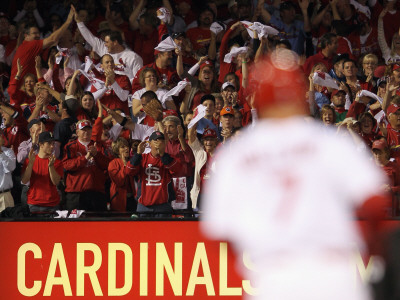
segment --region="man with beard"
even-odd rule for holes
[[[208,51],[208,47],[210,43],[211,39],[211,35],[210,26],[214,22],[215,18],[214,12],[208,7],[205,7],[200,13],[198,20],[198,27],[191,28],[186,33],[193,46],[193,50],[197,52],[201,56],[207,55]]]

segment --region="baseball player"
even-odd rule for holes
[[[240,136],[222,147],[215,157],[216,170],[205,187],[201,227],[209,237],[230,241],[239,252],[246,252],[257,269],[255,273],[248,270],[244,274],[258,290],[258,295],[247,299],[296,300],[334,300],[341,299],[364,300],[369,299],[368,290],[361,284],[356,285],[354,264],[350,263],[356,249],[363,249],[364,243],[353,220],[356,209],[363,217],[377,219],[383,217],[386,197],[377,193],[385,182],[385,177],[369,158],[367,154],[356,151],[351,141],[321,129],[321,125],[313,121],[305,121],[304,116],[308,114],[305,99],[305,85],[294,53],[288,50],[279,49],[271,54],[269,59],[259,64],[253,77],[259,80],[255,95],[255,104],[260,118],[255,126],[244,130]]]

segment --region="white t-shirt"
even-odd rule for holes
[[[80,31],[85,40],[91,45],[93,49],[99,56],[103,56],[105,54],[109,54],[113,57],[115,65],[115,73],[125,75],[132,81],[139,69],[143,68],[143,61],[141,57],[133,51],[126,48],[122,52],[112,54],[108,53],[107,47],[105,45],[104,41],[98,38],[92,34],[84,24],[83,22],[77,23],[77,24]]]

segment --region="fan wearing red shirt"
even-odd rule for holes
[[[142,183],[141,188],[141,195],[138,200],[137,211],[139,213],[156,213],[156,216],[166,216],[171,215],[173,211],[171,206],[168,202],[168,185],[171,181],[173,175],[177,173],[182,167],[178,160],[177,160],[165,152],[166,144],[164,134],[158,131],[154,131],[150,136],[149,141],[151,149],[150,153],[143,154],[146,146],[146,141],[141,142],[138,147],[137,151],[127,165],[130,175],[138,175]]]
[[[215,16],[213,11],[209,7],[205,7],[200,13],[198,20],[198,27],[190,28],[192,29],[187,30],[186,34],[193,46],[193,50],[197,52],[201,56],[207,55],[207,50],[211,40],[211,36],[210,25],[214,22]]]
[[[23,184],[27,184],[29,181],[29,188],[27,196],[27,202],[31,212],[53,212],[58,209],[59,209],[60,197],[56,187],[63,176],[63,166],[61,162],[54,157],[54,138],[51,132],[46,132],[39,133],[39,151],[36,156],[32,148],[30,151],[29,155],[23,166],[23,175],[21,180]]]
[[[27,129],[27,123],[21,112],[16,110],[13,108],[3,103],[0,103],[0,112],[2,119],[2,124],[4,127],[3,131],[4,135],[4,146],[8,148],[12,148],[17,156],[18,148],[21,143],[29,138],[29,135]]]
[[[137,72],[132,82],[132,94],[138,90],[143,88],[140,82],[140,74],[144,69],[149,67],[155,69],[161,81],[158,87],[169,89],[176,85],[180,80],[178,75],[176,69],[172,67],[172,51],[164,51],[166,52],[155,51],[156,55],[155,62],[144,66]]]
[[[76,129],[77,139],[67,144],[64,150],[63,166],[66,171],[66,207],[68,210],[81,209],[92,211],[103,211],[107,210],[107,204],[105,194],[105,172],[108,168],[109,160],[103,153],[103,148],[100,143],[96,143],[100,129],[96,127],[102,127],[102,119],[98,118],[92,131],[92,124],[87,120],[82,120],[77,123]]]
[[[35,57],[41,54],[43,50],[55,45],[56,45],[73,20],[73,17],[75,12],[75,8],[71,5],[70,11],[66,21],[60,28],[55,31],[48,37],[40,41],[40,33],[39,29],[35,26],[31,26],[27,27],[24,33],[25,38],[21,45],[17,48],[12,64],[11,75],[11,79],[15,78],[17,80],[21,79],[16,77],[17,71],[17,64],[18,58],[22,66],[24,66],[22,73],[20,76],[22,78],[28,73],[35,74]]]
[[[388,145],[392,148],[396,147],[396,146],[400,145],[400,106],[399,106],[395,104],[391,104],[387,109],[386,114],[388,117],[389,124],[388,124],[386,129],[387,133],[386,134],[386,138]]]
[[[389,147],[387,143],[384,139],[378,139],[373,142],[372,146],[372,150],[376,165],[382,168],[386,174],[389,180],[388,184],[384,185],[384,190],[392,195],[392,199],[395,200],[396,195],[400,192],[400,167],[396,160],[391,160],[390,151]],[[395,207],[395,215],[398,215],[399,207]]]
[[[371,27],[370,23],[371,21],[369,17],[364,14],[359,12],[358,17],[360,24],[359,30],[351,33],[348,38],[351,43],[352,48],[352,52],[357,62],[361,55],[372,53],[380,57],[381,53],[380,48],[378,42],[378,34],[376,26]]]
[[[38,87],[36,90],[36,102],[24,108],[24,116],[27,120],[29,122],[34,119],[41,119],[45,124],[46,130],[52,132],[56,123],[62,120],[58,113],[58,105],[52,102],[52,96],[47,88],[43,87]]]
[[[131,92],[131,85],[129,79],[126,75],[115,74],[114,70],[115,66],[114,60],[112,56],[106,53],[101,59],[101,67],[104,71],[103,75],[94,68],[93,71],[96,76],[96,78],[105,82],[104,93],[100,98],[101,103],[111,109],[121,109],[125,114],[129,114],[128,101],[128,96]],[[97,90],[93,84],[91,87],[91,92],[93,93],[97,91]]]
[[[333,65],[332,61],[337,51],[338,45],[338,39],[335,33],[325,33],[321,38],[321,51],[316,54],[312,56],[308,57],[304,64],[303,69],[305,74],[310,74],[311,71],[314,65],[318,63],[322,63],[326,66],[328,70],[332,69]]]

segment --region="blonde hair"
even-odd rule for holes
[[[366,54],[363,58],[362,63],[365,63],[366,60],[372,60],[377,66],[378,62],[378,58],[375,54],[369,53],[370,54]]]

